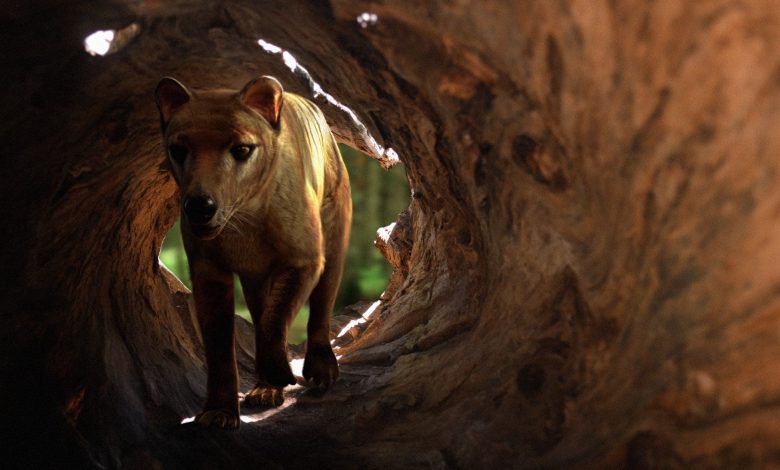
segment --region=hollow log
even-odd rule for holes
[[[3,467],[253,468],[307,466],[373,468],[765,467],[780,464],[780,265],[778,164],[780,152],[780,12],[773,2],[530,1],[392,2],[275,0],[40,2],[8,1],[2,14],[3,74],[0,277]],[[261,74],[275,75],[289,90],[309,96],[321,106],[337,137],[390,166],[397,155],[406,167],[413,196],[399,233],[383,239],[399,274],[385,298],[352,314],[361,332],[340,348],[342,379],[323,396],[292,389],[284,408],[247,415],[240,430],[233,433],[178,425],[198,411],[205,394],[205,365],[189,292],[157,261],[161,241],[177,216],[179,194],[166,169],[152,92],[159,77],[171,74],[194,88],[233,87]],[[90,56],[82,43],[92,31],[124,30],[109,56]],[[242,323],[238,354],[244,392],[251,381],[251,337]]]

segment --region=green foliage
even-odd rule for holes
[[[340,146],[343,157],[349,172],[352,191],[353,211],[352,231],[345,266],[345,271],[337,304],[337,309],[360,300],[377,299],[384,289],[392,269],[374,246],[376,230],[395,221],[399,213],[409,205],[410,192],[404,168],[400,164],[387,171],[383,170],[374,160],[347,146]]]
[[[349,173],[352,187],[353,217],[351,237],[345,265],[345,270],[337,302],[336,310],[361,300],[376,299],[383,292],[392,269],[373,245],[377,229],[394,221],[399,213],[407,207],[409,202],[409,189],[404,170],[400,164],[385,172],[378,164],[359,152],[347,146],[340,146]],[[159,259],[187,286],[192,287],[178,220],[165,238]],[[305,340],[309,310],[306,304],[292,323],[288,336],[289,343],[296,344]],[[236,278],[235,283],[236,314],[250,321],[251,317],[245,302],[240,283]]]

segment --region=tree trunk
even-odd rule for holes
[[[772,2],[537,1],[427,2],[292,1],[42,2],[6,4],[2,19],[4,99],[1,241],[3,447],[9,461],[34,466],[216,467],[310,466],[355,467],[757,467],[780,463],[780,265],[778,159],[780,152],[780,12]],[[205,390],[204,360],[188,292],[157,263],[160,243],[178,213],[176,186],[166,171],[152,91],[160,76],[171,75],[196,88],[239,87],[255,75],[274,74],[289,90],[312,96],[307,74],[287,68],[282,56],[261,48],[258,38],[287,50],[328,94],[356,111],[362,126],[320,94],[317,98],[338,138],[392,165],[394,150],[406,166],[414,198],[393,232],[382,234],[379,244],[397,266],[392,290],[340,342],[342,379],[322,398],[295,388],[283,409],[251,414],[236,433],[178,426],[199,409]],[[112,55],[92,57],[83,51],[82,39],[97,29],[120,29],[134,23]],[[251,380],[251,336],[243,333],[239,346],[243,391]]]

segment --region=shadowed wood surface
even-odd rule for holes
[[[61,2],[9,2],[2,14],[3,68],[5,77],[0,245],[3,450],[15,464],[145,468],[282,467],[501,468],[505,467],[760,468],[780,465],[780,192],[777,188],[780,147],[780,12],[772,1],[647,2],[643,1],[427,2],[399,1]],[[329,95],[354,110],[364,128],[320,93],[317,99],[339,139],[390,161],[376,149],[393,148],[407,168],[414,198],[392,233],[380,233],[378,244],[397,270],[381,304],[368,304],[334,321],[334,332],[356,319],[349,335],[339,340],[343,378],[323,397],[296,387],[283,409],[264,413],[243,409],[245,422],[236,434],[177,426],[199,409],[206,389],[203,356],[187,291],[156,262],[161,242],[176,217],[178,194],[167,173],[152,92],[160,76],[171,75],[194,87],[239,87],[255,75],[275,75],[290,91],[311,95],[309,78],[288,68],[292,56]],[[83,39],[94,30],[125,27],[137,22],[138,34],[112,55],[93,57],[83,51]],[[251,383],[251,335],[244,331],[238,344],[244,393]],[[258,38],[286,50],[291,57],[264,51]],[[368,11],[377,17],[363,26],[355,19]]]

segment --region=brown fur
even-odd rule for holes
[[[276,79],[263,76],[247,84],[241,92],[222,90],[192,92],[171,78],[164,78],[157,87],[156,96],[171,170],[179,186],[183,205],[189,196],[208,195],[216,204],[216,212],[207,223],[193,223],[183,209],[181,227],[193,282],[193,293],[207,356],[208,376],[207,398],[204,410],[195,420],[201,424],[232,428],[239,425],[238,385],[233,328],[233,272],[240,280],[255,325],[258,385],[246,395],[245,404],[277,406],[283,402],[282,387],[295,382],[287,360],[287,331],[290,323],[307,298],[310,304],[309,337],[303,375],[317,384],[329,386],[338,376],[338,367],[329,342],[329,320],[341,278],[351,219],[351,203],[348,176],[337,146],[320,110],[305,98],[283,91]],[[240,144],[255,146],[245,162],[232,154]],[[174,154],[186,149],[186,157],[176,162]]]

